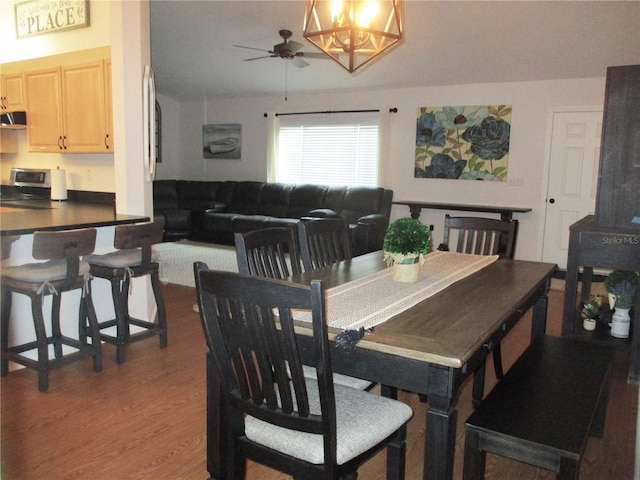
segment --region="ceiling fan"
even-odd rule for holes
[[[274,45],[272,50],[267,50],[239,45],[233,45],[236,47],[260,51],[270,53],[267,55],[246,59],[244,61],[250,61],[268,58],[280,58],[293,61],[292,62],[295,66],[302,68],[310,65],[301,57],[310,58],[328,58],[326,55],[320,52],[305,52],[299,51],[303,46],[302,44],[294,41],[289,41],[292,35],[292,31],[283,29],[279,31],[279,35],[283,38],[284,42]]]

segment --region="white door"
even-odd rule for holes
[[[549,174],[546,202],[545,227],[543,249],[543,261],[557,264],[562,269],[566,269],[570,226],[585,216],[595,212],[601,134],[603,115],[603,110],[555,112],[553,116]]]

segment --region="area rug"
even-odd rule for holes
[[[206,263],[210,269],[237,272],[237,261],[234,247],[222,245],[183,240],[176,242],[167,242],[154,245],[155,250],[159,256],[159,275],[162,283],[169,283],[195,287],[193,268],[193,263],[197,261]]]

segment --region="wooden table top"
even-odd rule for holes
[[[414,359],[456,368],[461,368],[469,359],[520,307],[528,302],[533,294],[548,282],[557,268],[555,264],[517,260],[500,259],[466,278],[461,280],[376,327],[358,343],[358,347],[370,349]],[[378,251],[317,271],[292,277],[295,282],[308,283],[313,279],[320,279],[326,289],[358,279],[386,268],[382,252]],[[332,338],[339,332],[334,330],[331,334]]]

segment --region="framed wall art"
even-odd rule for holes
[[[208,125],[203,125],[203,154],[205,159],[241,159],[241,147],[242,143],[241,130],[241,124],[210,124]]]
[[[507,181],[509,154],[511,105],[495,105],[491,106],[466,106],[420,107],[417,113],[414,178],[434,178],[468,180],[479,180],[503,182]]]

